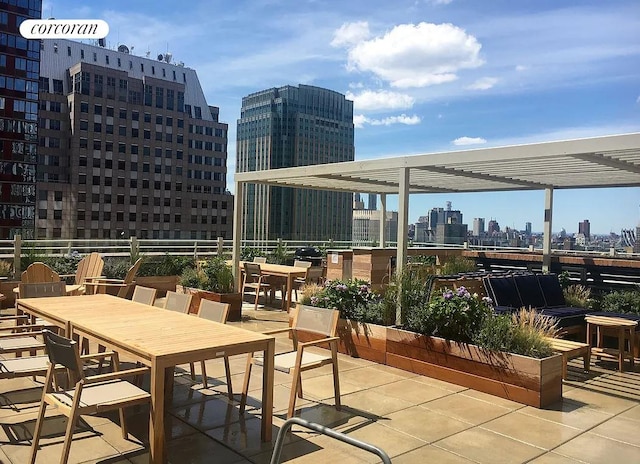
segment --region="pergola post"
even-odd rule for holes
[[[232,268],[235,284],[235,291],[238,292],[240,287],[239,265],[241,253],[241,241],[242,231],[244,198],[244,183],[235,181],[235,198],[234,205],[233,228],[232,262]]]
[[[380,247],[385,248],[386,246],[386,236],[385,232],[386,228],[386,194],[380,194],[380,202],[381,206],[380,213],[380,224],[379,239]]]
[[[553,187],[549,187],[545,189],[545,205],[544,220],[543,243],[543,252],[542,271],[546,273],[551,271],[551,247],[552,225],[553,199]]]
[[[406,262],[408,241],[408,214],[409,194],[410,168],[406,167],[399,168],[399,188],[398,211],[398,230],[397,247],[396,270],[396,275],[401,275]],[[396,310],[396,324],[402,325],[402,317],[401,298],[398,298],[398,304]],[[399,296],[403,290],[400,284],[398,288]],[[398,282],[403,282],[400,278]]]

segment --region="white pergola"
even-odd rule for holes
[[[381,194],[382,218],[386,207],[386,194],[398,194],[398,231],[397,266],[400,271],[406,261],[409,194],[416,193],[504,192],[519,190],[545,190],[545,200],[543,258],[543,268],[548,269],[550,264],[553,191],[559,189],[620,187],[640,187],[640,133],[626,134],[511,146],[425,154],[269,170],[235,173],[233,256],[235,271],[240,254],[241,228],[243,215],[242,200],[245,184],[250,183],[287,187]],[[379,242],[383,247],[386,239],[382,234]]]

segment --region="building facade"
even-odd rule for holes
[[[237,125],[237,149],[236,171],[242,172],[348,161],[354,160],[353,102],[340,93],[313,86],[300,85],[268,89],[243,97],[241,115]],[[352,232],[352,217],[353,193],[277,187],[248,184],[245,189],[242,205],[245,212],[240,234],[243,240],[264,241],[280,238],[288,240],[350,240]]]
[[[41,0],[13,0],[0,2],[0,239],[8,239],[18,235],[31,239],[34,235],[36,207],[36,176],[38,133],[38,89],[40,62],[40,40],[27,40],[20,35],[19,26],[26,19],[39,19],[41,15]]]
[[[474,218],[473,221],[473,236],[479,237],[485,234],[485,219],[483,218]]]
[[[218,108],[207,104],[195,70],[171,63],[169,55],[159,55],[157,60],[131,55],[126,46],[119,46],[118,51],[68,40],[45,40],[41,51],[39,135],[36,236],[44,238],[116,238],[129,237],[165,239],[212,239],[218,237],[231,237],[233,200],[226,187],[227,153],[227,124],[220,122]]]
[[[590,240],[590,222],[587,218],[583,221],[579,222],[578,227],[578,232],[579,234],[583,234],[586,240]]]
[[[352,241],[369,247],[373,243],[379,243],[382,212],[381,210],[359,209],[354,209],[353,216]],[[392,211],[387,211],[384,223],[385,231],[385,240],[392,242],[397,242],[398,216],[398,212]]]

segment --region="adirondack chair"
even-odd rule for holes
[[[139,268],[142,263],[142,258],[139,258],[129,269],[124,279],[89,278],[86,279],[84,285],[87,289],[87,293],[106,293],[115,295],[122,298],[126,298],[135,282],[135,278]]]
[[[58,273],[42,262],[34,262],[28,266],[26,270],[21,273],[21,283],[43,283],[60,281],[60,277]]]
[[[81,294],[88,293],[84,283],[91,278],[97,278],[101,277],[102,272],[104,265],[104,261],[98,252],[93,252],[82,259],[79,263],[75,274],[60,275],[61,278],[74,277],[74,284],[78,286],[77,294]],[[96,289],[93,286],[91,290]]]

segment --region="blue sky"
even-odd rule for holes
[[[232,191],[235,166],[235,130],[243,95],[274,86],[303,83],[325,87],[347,94],[354,102],[356,159],[362,159],[595,136],[640,131],[640,4],[637,0],[549,1],[522,2],[503,0],[361,0],[339,1],[309,0],[192,0],[182,3],[166,1],[112,1],[44,0],[43,17],[105,19],[111,28],[106,44],[114,49],[120,42],[134,47],[133,54],[172,52],[174,59],[197,71],[209,104],[221,107],[221,119],[229,124],[229,186]],[[553,229],[576,233],[579,220],[590,219],[592,233],[606,233],[636,226],[640,221],[640,188],[555,191]],[[445,201],[452,201],[454,209],[460,209],[469,225],[474,217],[496,218],[501,225],[524,229],[525,222],[531,221],[534,231],[542,231],[544,192],[516,192],[489,194],[420,195],[410,198],[410,221],[414,221],[432,207],[444,207]]]

